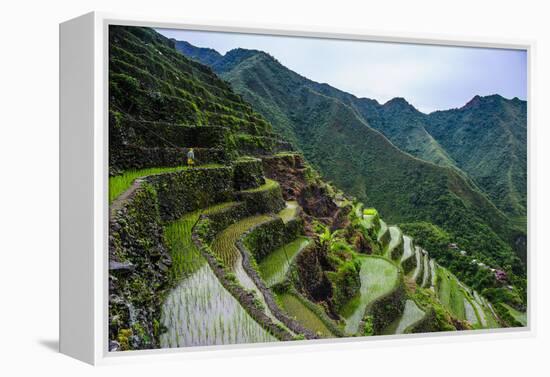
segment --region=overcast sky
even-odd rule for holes
[[[163,29],[156,30],[170,38],[187,41],[195,46],[212,48],[223,54],[234,48],[256,49],[268,52],[288,68],[314,81],[326,83],[360,97],[368,97],[383,103],[395,97],[403,97],[422,112],[461,107],[476,95],[499,94],[507,98],[518,97],[525,100],[527,91],[527,60],[525,51],[509,50],[435,46],[291,37]]]

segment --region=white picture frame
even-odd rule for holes
[[[527,51],[528,69],[528,154],[532,155],[532,57],[535,47],[534,41],[455,37],[410,33],[366,32],[362,30],[338,29],[226,23],[195,23],[183,19],[155,18],[93,12],[60,24],[60,352],[91,364],[105,364],[145,360],[197,357],[294,352],[298,350],[345,349],[352,347],[374,347],[407,343],[445,342],[477,339],[485,337],[500,338],[534,336],[536,323],[533,283],[528,285],[528,326],[524,328],[513,328],[413,335],[286,342],[279,344],[212,346],[196,348],[161,349],[113,353],[108,351],[107,322],[108,278],[108,118],[108,25],[128,25],[196,30],[327,38],[454,46],[519,49]],[[535,282],[534,253],[528,236],[528,281]],[[532,228],[531,195],[528,195],[528,235]],[[528,156],[528,192],[531,192],[531,160]]]

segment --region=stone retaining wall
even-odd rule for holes
[[[176,220],[186,213],[202,208],[208,207],[214,204],[221,203],[233,200],[233,173],[231,167],[207,168],[202,168],[198,167],[191,170],[185,170],[169,173],[153,175],[146,178],[157,190],[161,217],[163,221],[167,221]]]
[[[163,231],[156,191],[151,185],[143,182],[137,182],[126,196],[120,198],[112,204],[109,225],[109,330],[110,350],[159,348],[160,322],[160,310],[165,292],[170,286],[167,273],[171,263],[169,254],[163,243]]]

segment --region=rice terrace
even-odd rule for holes
[[[167,36],[165,31],[133,26],[109,26],[109,351],[114,351],[392,335],[458,331],[527,326],[526,213],[526,112],[526,102],[517,98],[509,100],[499,95],[477,96],[461,108],[422,113],[400,97],[382,104],[300,76],[267,52],[238,48],[222,53]],[[505,155],[504,163],[491,162]]]

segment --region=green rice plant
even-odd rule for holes
[[[464,295],[456,277],[443,267],[437,266],[436,270],[437,282],[437,287],[436,291],[440,301],[456,318],[464,320],[466,319],[466,315],[464,305]]]
[[[499,303],[500,306],[505,309],[512,318],[523,326],[527,326],[527,313],[525,312],[521,312],[517,310],[509,305],[505,303]]]
[[[171,223],[164,228],[164,238],[172,259],[171,273],[171,277],[174,281],[178,281],[182,277],[192,273],[202,266],[206,261],[196,247],[191,237],[192,233],[192,229],[198,220],[200,215],[200,211],[196,211],[186,215],[180,219]]]
[[[288,293],[284,293],[277,296],[278,301],[288,314],[299,322],[305,327],[322,337],[334,337],[334,335],[322,321],[318,318],[316,314],[308,308],[297,298],[292,294]]]
[[[282,219],[284,223],[287,223],[295,218],[298,208],[298,203],[295,201],[287,201],[286,203],[286,207],[278,213],[278,216]]]
[[[293,260],[311,241],[305,237],[298,237],[297,239],[272,252],[260,262],[258,268],[260,275],[265,282],[267,287],[270,287],[283,281],[288,271]]]
[[[221,284],[206,262],[197,270],[183,278],[179,284],[169,293],[162,306],[161,324],[168,330],[160,336],[160,347],[175,347],[265,342],[277,341],[276,339],[251,317],[240,304]]]
[[[348,302],[342,309],[340,313],[345,320],[345,331],[349,334],[358,334],[360,323],[364,316],[367,306],[376,299],[380,297],[394,289],[399,279],[399,270],[397,266],[386,258],[375,256],[361,256],[361,268],[360,273],[361,283],[360,294]]]
[[[218,234],[211,244],[211,248],[215,255],[222,259],[225,265],[231,268],[235,268],[235,262],[240,258],[240,252],[236,246],[237,240],[249,229],[253,226],[272,219],[272,217],[268,215],[260,215],[258,216],[248,217],[231,225]]]
[[[219,258],[223,261],[224,266],[234,273],[237,281],[243,288],[254,293],[257,300],[256,305],[260,310],[264,311],[267,316],[276,324],[284,325],[276,318],[267,305],[263,295],[252,279],[243,268],[241,251],[237,248],[236,244],[245,232],[256,225],[272,220],[273,217],[269,215],[258,215],[242,219],[226,228],[215,237],[211,245],[211,249],[215,256]]]

